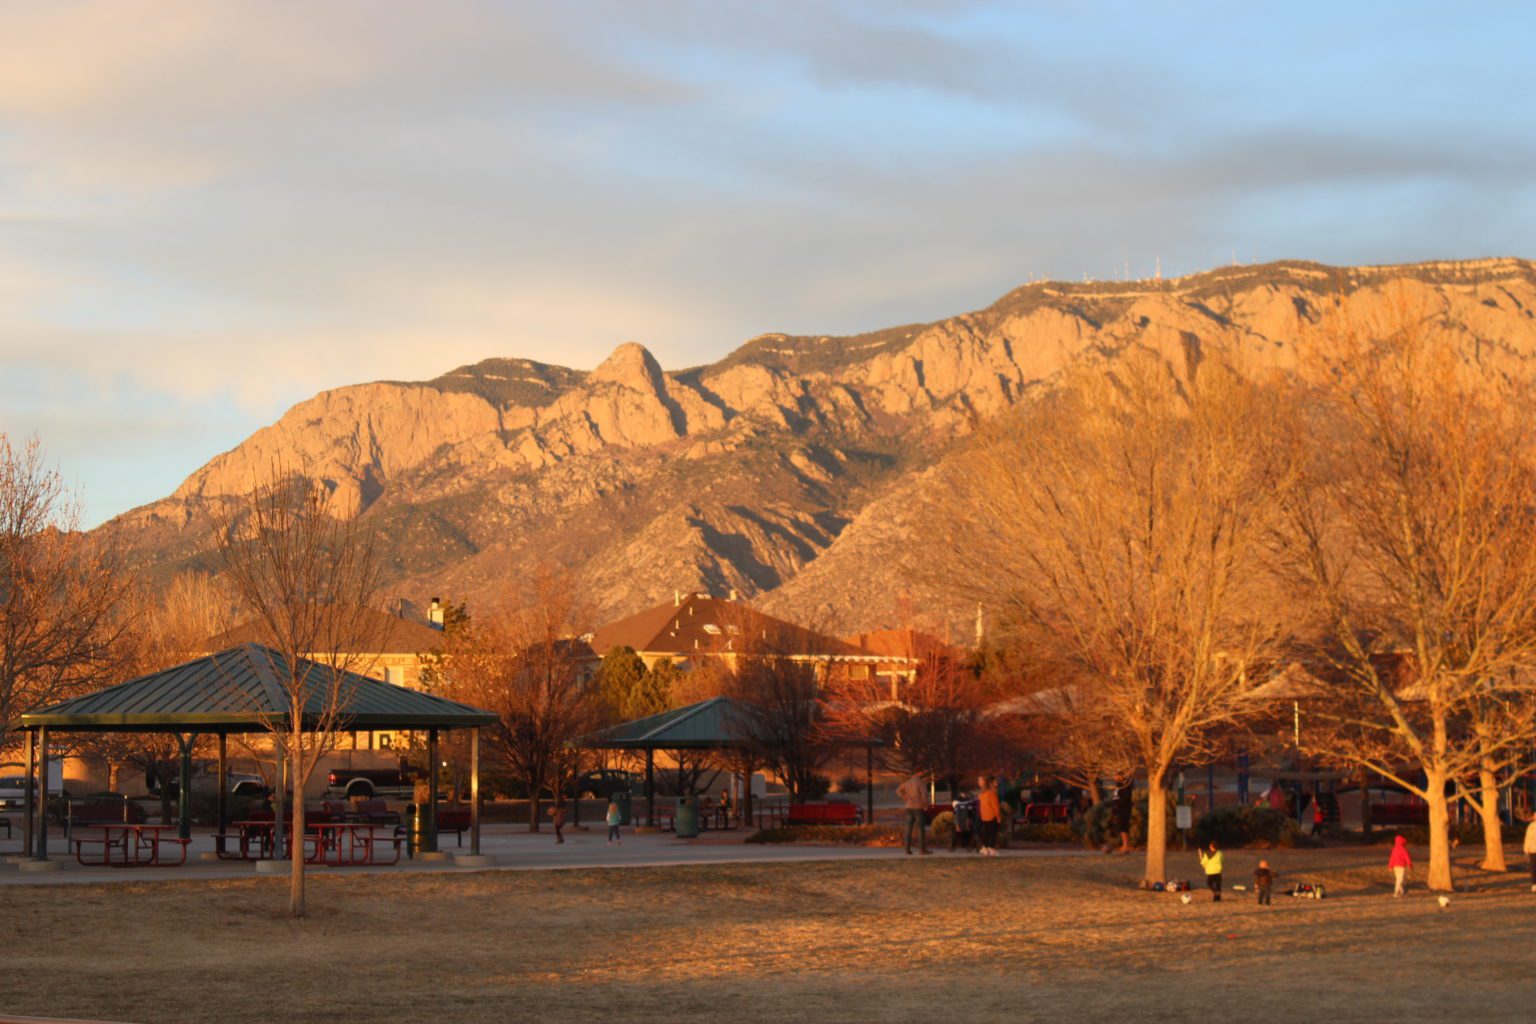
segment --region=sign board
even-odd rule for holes
[[[1185,830],[1192,828],[1192,808],[1188,805],[1178,805],[1176,808],[1176,829]]]

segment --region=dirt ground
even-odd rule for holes
[[[1521,875],[1490,876],[1459,864],[1459,891],[1445,910],[1421,888],[1400,900],[1391,898],[1383,848],[1266,853],[1283,881],[1323,881],[1331,897],[1321,902],[1277,896],[1273,908],[1259,908],[1245,892],[1214,906],[1202,890],[1185,906],[1177,896],[1136,891],[1137,859],[1101,856],[989,860],[959,855],[823,864],[363,877],[316,873],[306,921],[283,918],[284,887],[276,881],[6,887],[0,891],[0,1012],[165,1024],[173,1022],[530,1021],[1181,1021],[1529,1021],[1536,1013],[1536,895]],[[1227,883],[1250,883],[1258,853],[1228,852]],[[1194,854],[1172,854],[1172,870],[1195,877]]]

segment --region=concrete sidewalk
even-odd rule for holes
[[[453,860],[424,862],[403,859],[399,865],[363,867],[309,866],[313,874],[463,873],[480,870],[554,870],[750,863],[787,863],[905,858],[904,849],[744,843],[747,832],[709,833],[701,840],[679,840],[670,833],[637,835],[627,831],[619,845],[607,845],[605,828],[583,832],[567,830],[565,844],[556,844],[551,831],[529,835],[522,826],[492,825],[482,832],[481,852],[495,858],[491,866],[462,867]],[[84,867],[77,863],[61,835],[50,835],[50,859],[60,866],[56,872],[23,872],[7,860],[0,860],[0,886],[276,877],[258,874],[253,862],[200,859],[215,848],[211,833],[196,831],[183,867],[145,868]],[[1032,848],[1000,852],[1004,858],[1072,856],[1083,852],[1072,848]],[[468,845],[457,847],[451,837],[439,847],[448,854],[468,853]],[[17,854],[20,843],[4,843],[0,855]],[[956,858],[976,855],[938,851],[933,858]]]

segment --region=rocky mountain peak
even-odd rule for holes
[[[663,372],[655,357],[640,343],[628,342],[617,347],[592,373],[587,379],[589,384],[611,383],[637,390],[655,393],[665,391]]]

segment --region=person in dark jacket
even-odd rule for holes
[[[949,849],[952,852],[958,848],[968,850],[972,848],[975,822],[978,808],[977,801],[963,790],[952,803],[952,809],[954,828],[951,836]]]
[[[1134,793],[1134,780],[1128,780],[1118,788],[1114,811],[1115,830],[1119,835],[1122,842],[1118,853],[1125,854],[1131,853],[1130,835]]]
[[[1254,873],[1258,905],[1272,905],[1272,891],[1275,879],[1279,876],[1271,869],[1267,860],[1261,860],[1258,867]]]

